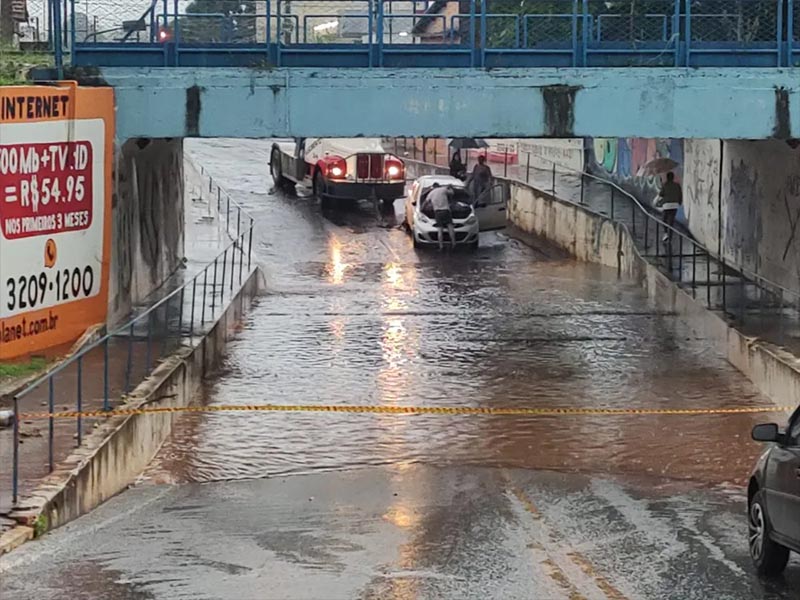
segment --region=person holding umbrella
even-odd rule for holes
[[[460,151],[456,150],[453,154],[449,166],[450,176],[463,180],[465,179],[466,175],[466,167],[462,161]]]
[[[662,209],[665,223],[669,226],[662,241],[671,243],[673,231],[677,213],[682,204],[682,190],[679,184],[674,181],[674,173],[670,171],[666,176],[666,181],[663,185],[659,195],[657,206]]]
[[[682,188],[675,180],[673,169],[680,165],[669,157],[659,157],[650,161],[640,169],[637,175],[648,177],[659,176],[666,173],[666,180],[663,184],[655,203],[656,207],[662,211],[664,223],[669,226],[663,237],[664,242],[671,242],[677,214],[682,204]]]

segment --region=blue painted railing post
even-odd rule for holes
[[[777,49],[776,66],[787,66],[785,59],[785,49],[783,41],[783,20],[784,16],[783,3],[779,3],[777,9]],[[790,0],[789,4],[791,4]]]
[[[58,79],[63,79],[63,47],[62,24],[62,17],[61,4],[60,0],[51,0],[52,6],[52,17],[53,21],[52,25],[54,60]]]
[[[173,66],[180,66],[179,51],[181,39],[179,16],[179,11],[178,0],[174,0],[173,5],[174,12],[173,15],[175,25],[174,30],[174,39],[172,40],[174,47],[174,59]]]
[[[157,28],[157,22],[156,7],[158,1],[154,0],[151,6],[149,13],[149,24],[150,32],[149,39],[150,43],[155,43],[158,41],[157,37],[158,33]]]
[[[685,21],[684,31],[685,29],[684,60],[684,66],[689,67],[691,63],[691,50],[692,40],[691,17],[691,0],[686,0],[685,7],[685,13],[684,17]]]
[[[266,4],[267,22],[267,37],[265,41],[267,48],[267,56],[269,56],[269,44],[272,37],[272,2],[269,0],[264,0],[264,4]]]
[[[373,53],[374,35],[374,17],[373,4],[372,0],[367,0],[367,6],[368,14],[367,12],[368,35],[368,66],[373,68],[373,59],[374,51]]]
[[[681,0],[674,0],[674,7],[672,21],[671,38],[673,39],[675,48],[674,51],[674,59],[673,66],[678,67],[683,64],[682,56],[683,54],[683,37],[681,34],[680,21],[681,23]]]
[[[480,6],[481,10],[480,19],[480,56],[479,67],[485,67],[486,63],[485,56],[486,56],[487,32],[487,9],[486,4],[487,0],[480,0]]]
[[[73,65],[75,62],[75,55],[76,31],[75,3],[75,0],[70,0],[70,49],[71,61]]]
[[[470,0],[469,32],[470,58],[470,67],[476,67],[476,25],[475,21],[476,7],[476,0]]]
[[[110,411],[109,384],[110,386],[109,375],[109,348],[108,337],[106,337],[103,346],[103,411]]]
[[[578,38],[578,17],[580,13],[579,6],[579,0],[573,0],[571,27],[572,45],[572,67],[582,66],[581,59],[581,51],[580,49],[581,45]]]
[[[276,32],[276,66],[281,67],[281,54],[283,30],[282,11],[282,0],[277,0]]]
[[[76,411],[78,412],[77,421],[77,444],[79,447],[82,443],[82,418],[81,414],[83,405],[82,402],[82,356],[79,356],[77,360],[77,390]]]
[[[794,59],[793,55],[794,53],[793,48],[795,36],[795,27],[793,14],[794,12],[794,4],[796,0],[789,0],[787,10],[787,18],[786,63],[785,61],[786,66],[793,66]]]
[[[48,410],[49,414],[48,425],[48,456],[49,472],[54,471],[54,417],[53,415],[55,411],[54,398],[54,391],[53,376],[48,377]]]
[[[587,59],[588,55],[590,19],[588,0],[583,0],[582,17],[582,60],[580,66],[588,66],[588,61]]]
[[[383,57],[384,35],[384,0],[376,0],[377,4],[377,63],[378,67],[383,67]]]
[[[47,17],[47,31],[48,49],[50,52],[54,52],[53,22],[53,18],[52,16],[55,4],[55,0],[47,0],[46,4],[48,12]]]
[[[12,463],[12,504],[16,505],[18,498],[19,464],[20,423],[19,408],[19,400],[16,395],[13,400],[14,419],[13,426],[13,440],[12,447],[13,456]]]
[[[169,32],[170,26],[168,16],[168,0],[161,0],[162,10],[161,19],[163,19],[163,23],[158,27],[163,27],[165,32]],[[169,65],[168,56],[168,51],[169,45],[166,40],[161,40],[159,36],[155,38],[161,43],[163,64],[165,67]],[[173,30],[176,24],[173,24],[172,26]],[[156,36],[158,36],[160,32],[156,32]]]

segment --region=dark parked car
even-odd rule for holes
[[[791,551],[800,553],[800,407],[791,416],[786,430],[782,430],[775,423],[758,425],[753,429],[752,436],[755,441],[774,443],[761,456],[751,476],[748,491],[749,539],[750,554],[760,575],[777,575],[785,569]]]

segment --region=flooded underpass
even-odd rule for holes
[[[414,251],[409,236],[397,226],[402,218],[402,201],[396,202],[396,215],[379,214],[368,202],[323,215],[312,198],[275,191],[268,174],[269,142],[215,141],[189,146],[195,158],[257,217],[256,243],[268,280],[268,291],[248,317],[223,364],[221,377],[207,385],[201,401],[212,404],[350,404],[399,406],[679,408],[733,407],[769,404],[744,377],[714,352],[707,340],[697,339],[678,316],[657,310],[636,283],[618,279],[614,270],[573,261],[545,245],[529,246],[502,233],[483,234],[478,252]],[[185,415],[148,476],[160,481],[186,482],[258,477],[386,463],[475,464],[602,473],[625,473],[701,481],[742,483],[761,448],[748,439],[751,426],[764,416],[637,416],[499,417],[403,415],[216,413]]]
[[[390,599],[464,598],[673,599],[797,599],[800,567],[795,560],[780,580],[760,581],[749,564],[743,488],[761,447],[749,440],[752,426],[776,415],[615,415],[524,416],[223,412],[177,416],[173,434],[136,486],[85,517],[17,553],[24,568],[0,582],[0,590],[22,598],[58,598],[67,590],[73,598]],[[269,141],[186,141],[187,152],[256,217],[254,245],[267,278],[267,291],[243,322],[215,379],[206,383],[199,404],[260,404],[469,407],[686,408],[767,406],[771,403],[676,315],[658,310],[636,283],[618,279],[613,270],[576,262],[542,243],[525,244],[506,232],[482,234],[477,252],[415,251],[396,215],[363,202],[325,215],[302,188],[296,195],[274,190],[268,174]]]

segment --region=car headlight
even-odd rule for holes
[[[432,222],[424,213],[420,213],[418,216],[418,220],[422,223],[428,224]]]
[[[475,215],[470,215],[465,222],[465,225],[473,225],[477,223],[477,219]]]

